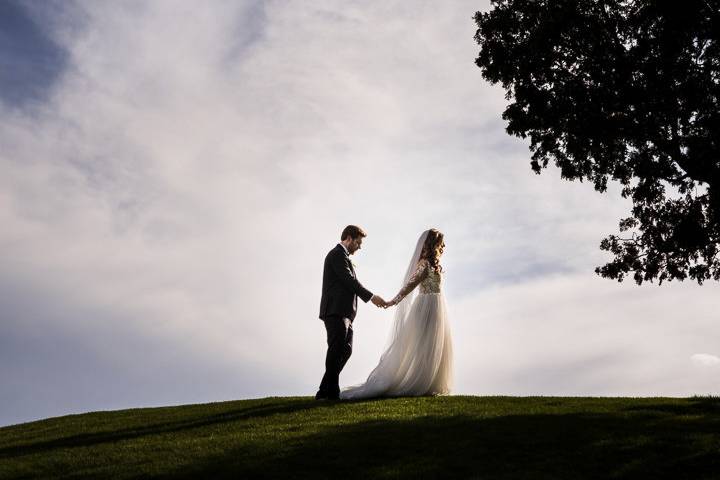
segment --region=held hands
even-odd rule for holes
[[[380,308],[387,308],[387,302],[381,297],[377,295],[374,295],[371,299],[372,303],[376,306]]]
[[[374,295],[371,300],[373,304],[380,308],[386,308],[390,307],[395,306],[398,302],[394,300],[389,302],[386,301],[381,297],[377,295]]]

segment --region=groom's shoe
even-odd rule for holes
[[[335,401],[340,400],[339,395],[329,395],[319,392],[315,395],[315,400],[326,400]]]

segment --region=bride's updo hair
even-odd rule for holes
[[[444,235],[436,229],[432,228],[429,231],[421,252],[420,259],[427,259],[430,265],[437,273],[441,273],[443,270],[439,262],[439,261],[444,249]]]

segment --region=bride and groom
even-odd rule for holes
[[[443,234],[435,229],[427,230],[420,235],[398,294],[389,302],[365,288],[357,279],[350,256],[360,249],[366,233],[358,226],[350,225],[343,230],[340,243],[327,254],[324,264],[322,291],[319,316],[324,322],[327,334],[326,370],[315,398],[319,400],[403,396],[440,395],[449,393],[452,386],[453,369],[452,360],[452,344],[444,297],[441,290],[442,270],[439,261],[445,247]],[[397,307],[394,312],[394,322],[385,351],[365,382],[340,390],[339,375],[352,353],[353,332],[352,324],[357,312],[357,297],[380,308]]]

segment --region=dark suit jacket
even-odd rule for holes
[[[356,279],[354,269],[348,255],[341,244],[339,244],[327,254],[324,263],[322,292],[319,318],[324,319],[331,316],[339,316],[353,320],[357,310],[357,295],[366,303],[372,298],[373,294],[368,290]]]

